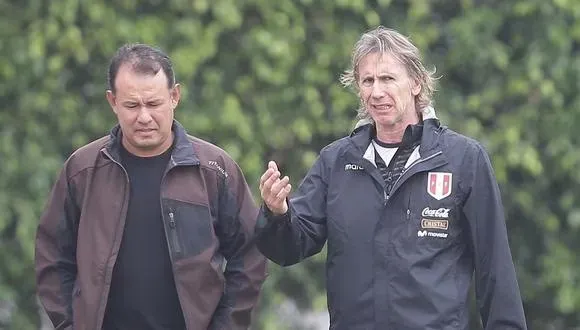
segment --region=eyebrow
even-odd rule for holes
[[[145,103],[153,103],[162,102],[162,99],[160,98],[151,98],[153,99],[146,100]],[[140,103],[140,101],[138,100],[125,100],[121,102],[124,104],[133,104]]]
[[[146,100],[145,103],[156,103],[164,101],[160,98],[151,98],[153,99]]]
[[[360,74],[360,77],[374,77],[389,76],[393,76],[397,74],[393,72],[380,72],[376,74],[374,73],[366,73]]]
[[[388,71],[383,71],[376,73],[376,76],[393,75],[397,75],[397,72],[390,70],[386,70]],[[360,77],[375,76],[375,73],[362,73],[361,72]]]

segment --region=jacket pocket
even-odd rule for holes
[[[220,254],[215,254],[210,261],[210,266],[217,276],[217,277],[222,284],[223,289],[225,292],[225,274],[224,274],[226,266],[227,266],[227,262],[224,257]]]
[[[163,201],[164,209],[164,216],[166,235],[173,259],[176,261],[181,259],[198,255],[211,246],[215,238],[215,233],[213,227],[212,217],[208,206],[174,200],[166,199]]]

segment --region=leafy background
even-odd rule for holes
[[[223,147],[240,163],[258,199],[257,182],[269,158],[277,161],[296,187],[323,145],[349,132],[355,122],[356,95],[341,87],[337,78],[347,67],[352,46],[362,32],[381,24],[407,34],[423,52],[427,66],[436,67],[440,78],[435,99],[439,117],[451,128],[482,141],[489,152],[504,196],[511,242],[530,329],[572,329],[580,325],[580,245],[580,157],[579,142],[580,104],[578,81],[580,77],[580,3],[576,0],[275,0],[91,0],[0,0],[0,211],[0,327],[8,329],[38,329],[43,321],[34,291],[33,248],[36,225],[49,190],[63,161],[74,149],[106,133],[116,121],[104,99],[108,58],[125,42],[145,42],[161,47],[173,58],[178,80],[182,83],[184,95],[176,116],[190,132]],[[280,308],[292,300],[300,312],[325,311],[324,252],[296,266],[283,269],[273,265],[257,311],[255,329],[301,328],[280,316]],[[472,329],[479,328],[476,317]]]

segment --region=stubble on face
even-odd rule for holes
[[[174,110],[179,98],[179,85],[176,84],[173,88],[168,88],[166,76],[162,69],[155,75],[138,73],[132,70],[130,65],[123,65],[119,70],[115,82],[115,94],[108,90],[107,97],[117,117],[123,133],[123,144],[128,151],[138,156],[147,157],[158,155],[166,151],[173,142],[173,135],[171,129],[174,116]]]
[[[359,74],[358,85],[362,102],[366,110],[376,123],[377,129],[377,134],[383,135],[385,139],[392,140],[401,139],[405,128],[410,124],[416,124],[419,119],[415,109],[415,97],[421,89],[409,76],[406,67],[394,56],[389,53],[371,53],[362,58],[359,64]],[[400,142],[398,141],[384,141],[388,142]]]

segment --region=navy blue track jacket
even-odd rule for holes
[[[289,202],[289,212],[282,216],[274,216],[263,205],[257,225],[259,250],[280,266],[292,265],[319,252],[327,241],[327,283],[328,305],[332,330],[467,330],[469,321],[469,288],[474,273],[478,306],[485,330],[527,329],[521,298],[509,245],[500,193],[487,153],[479,143],[440,125],[437,119],[424,120],[421,145],[411,157],[404,172],[389,192],[385,191],[385,183],[368,152],[374,130],[371,124],[359,127],[350,135],[325,147]]]

